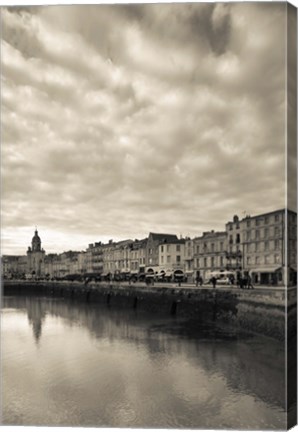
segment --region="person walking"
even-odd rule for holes
[[[214,276],[211,278],[211,282],[213,286],[213,289],[217,288],[216,287],[216,283],[217,281],[215,277]]]
[[[248,275],[247,278],[247,289],[254,289],[253,285],[252,284],[252,280],[250,275]]]

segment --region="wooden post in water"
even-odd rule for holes
[[[173,301],[171,307],[171,312],[170,310],[171,315],[175,315],[177,311],[177,302],[175,301]]]

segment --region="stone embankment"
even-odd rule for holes
[[[157,284],[149,287],[144,284],[98,283],[91,283],[87,284],[76,282],[68,282],[42,281],[38,282],[26,281],[4,281],[3,291],[5,295],[37,295],[58,297],[75,301],[94,302],[104,303],[109,307],[123,307],[175,315],[182,318],[221,322],[238,327],[245,330],[284,340],[286,332],[286,321],[288,329],[288,338],[296,333],[296,289],[280,289],[275,288],[269,289],[242,290],[229,287],[219,287],[215,289],[208,287],[194,287]]]

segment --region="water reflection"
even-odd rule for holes
[[[32,325],[33,333],[34,338],[37,344],[41,336],[43,322],[46,315],[46,311],[44,306],[44,302],[39,298],[36,298],[33,302],[31,298],[27,298],[26,301],[26,308],[27,310],[29,323]]]
[[[8,297],[4,299],[3,327],[2,334],[5,349],[3,359],[4,419],[7,424],[30,424],[147,427],[214,427],[264,429],[284,428],[284,353],[282,344],[264,338],[239,336],[238,332],[177,319],[152,316],[142,312],[110,309],[99,305],[83,304],[55,299]],[[25,325],[25,316],[31,327]],[[24,392],[31,397],[24,398]]]

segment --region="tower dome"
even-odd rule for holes
[[[34,252],[41,251],[41,240],[39,236],[38,237],[38,232],[36,228],[35,233],[32,239],[32,251]]]

